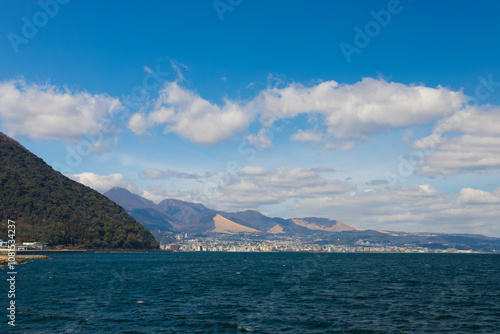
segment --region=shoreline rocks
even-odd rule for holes
[[[26,262],[26,260],[31,260],[46,259],[50,259],[50,257],[45,255],[16,255],[16,260],[17,264],[21,264]],[[4,255],[0,255],[0,266],[5,266],[9,264],[8,260],[8,256]]]

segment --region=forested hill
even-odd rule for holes
[[[118,205],[96,191],[72,180],[54,170],[41,159],[30,152],[16,141],[0,132],[0,239],[6,240],[8,218],[16,222],[16,242],[33,241],[45,242],[52,246],[59,245],[88,248],[156,249],[159,245],[149,231],[131,217]]]

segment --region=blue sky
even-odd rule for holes
[[[496,22],[500,4],[490,1],[479,4],[469,1],[364,1],[324,2],[220,0],[187,2],[43,0],[39,1],[5,1],[0,4],[0,130],[14,137],[54,168],[101,192],[118,185],[156,201],[169,197],[204,203],[210,207],[227,210],[257,209],[268,215],[286,217],[321,216],[341,220],[361,228],[415,231],[480,233],[500,237],[500,47],[497,43],[500,29]]]

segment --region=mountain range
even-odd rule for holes
[[[249,210],[238,212],[227,212],[210,209],[201,204],[172,199],[166,199],[157,204],[151,201],[122,188],[115,187],[103,194],[124,208],[133,217],[150,230],[193,233],[202,234],[213,233],[236,234],[241,233],[259,235],[269,234],[274,235],[309,235],[322,232],[362,231],[362,230],[337,220],[322,218],[312,218],[288,219],[268,217],[257,211]]]
[[[238,212],[227,212],[210,209],[201,204],[173,199],[165,199],[157,204],[123,188],[115,187],[103,194],[121,206],[133,217],[151,231],[158,238],[159,232],[183,232],[204,235],[212,235],[217,233],[266,237],[280,236],[287,237],[308,237],[327,242],[353,244],[361,240],[366,242],[397,246],[408,245],[414,245],[436,249],[445,248],[469,249],[484,251],[500,250],[500,239],[473,234],[417,233],[412,233],[397,231],[366,230],[358,228],[340,221],[326,218],[311,217],[286,219],[275,217],[268,217],[257,211],[249,210]]]

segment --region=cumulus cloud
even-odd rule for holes
[[[310,87],[294,83],[282,88],[270,87],[262,91],[254,98],[248,101],[234,101],[226,99],[221,107],[204,99],[195,92],[182,87],[176,82],[166,82],[157,99],[154,110],[148,114],[138,113],[129,120],[129,128],[137,134],[143,134],[148,129],[163,124],[166,132],[173,132],[197,144],[210,145],[226,140],[235,134],[245,132],[251,122],[258,117],[263,127],[271,127],[275,121],[302,115],[320,115],[326,127],[325,134],[314,130],[300,130],[292,136],[290,140],[316,142],[325,141],[329,138],[346,140],[341,142],[334,140],[327,144],[331,149],[353,149],[356,141],[379,131],[424,124],[441,119],[445,114],[458,110],[467,99],[461,92],[455,92],[443,87],[432,88],[419,85],[409,85],[368,78],[354,84],[340,84],[334,81],[322,82]],[[270,143],[264,136],[258,137],[254,135],[248,137],[262,147],[269,147]]]
[[[327,133],[333,135],[337,138],[362,137],[385,129],[400,128],[427,123],[442,118],[444,114],[459,109],[467,98],[460,92],[455,92],[443,87],[432,88],[419,85],[407,85],[369,78],[364,79],[352,85],[338,83],[334,81],[327,81],[308,88],[298,84],[292,84],[285,88],[273,88],[263,91],[252,103],[259,107],[264,125],[269,124],[280,118],[297,116],[301,114],[314,113],[323,115],[328,128]]]
[[[431,176],[436,174],[453,175],[468,172],[476,172],[500,168],[500,129],[498,125],[500,121],[500,107],[469,107],[437,123],[432,134],[415,142],[413,146],[416,149],[432,150],[430,154],[425,157],[416,173]]]
[[[130,119],[129,118],[128,126],[135,134],[140,135],[144,134],[153,123],[148,120],[144,114],[145,113],[137,113],[133,115],[132,115]]]
[[[28,136],[32,138],[68,141],[78,141],[82,135],[104,131],[103,121],[122,107],[119,99],[110,97],[104,94],[92,94],[85,92],[75,92],[66,88],[60,89],[53,85],[29,83],[22,79],[0,82],[0,117],[8,134],[12,136],[18,134]]]
[[[239,104],[226,99],[222,107],[201,98],[197,93],[181,87],[177,82],[166,82],[160,92],[153,111],[147,115],[140,113],[133,115],[129,121],[129,128],[138,135],[142,134],[149,128],[162,124],[166,133],[172,132],[193,142],[202,145],[211,145],[227,139],[239,132],[243,132],[255,116]]]
[[[125,188],[136,193],[137,189],[133,184],[128,181],[125,181],[123,175],[118,173],[107,175],[100,175],[90,172],[85,172],[78,174],[66,174],[66,176],[73,180],[85,185],[89,187],[102,193],[105,192],[114,187],[120,187]]]
[[[499,196],[489,192],[481,190],[469,188],[465,188],[461,190],[460,195],[457,201],[462,204],[490,204],[495,203],[500,204],[500,198]]]

